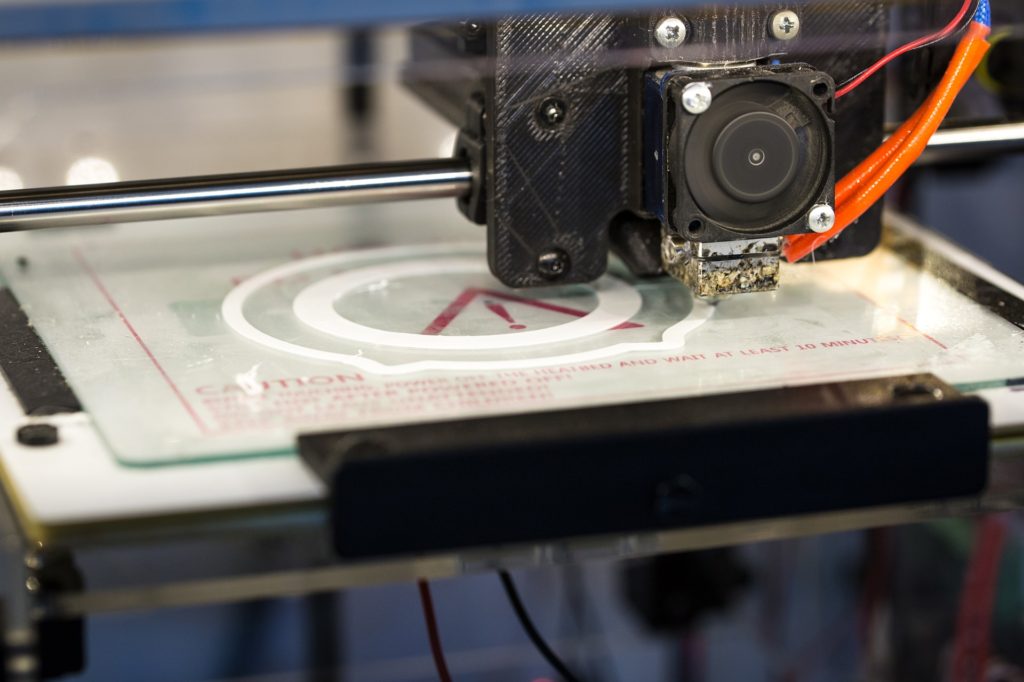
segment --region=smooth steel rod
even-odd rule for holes
[[[474,177],[467,164],[457,158],[429,160],[164,179],[0,192],[0,232],[46,228],[329,206],[373,202],[460,196],[470,191]]]
[[[996,154],[1014,152],[1024,149],[1024,123],[1015,122],[957,128],[939,129],[929,142],[926,153],[921,160],[921,164],[938,163],[947,160],[960,160],[975,157],[989,157]]]
[[[150,180],[0,192],[0,232],[34,229],[305,208],[375,202],[461,196],[469,192],[475,178],[467,163],[456,158],[413,161]],[[932,139],[922,163],[930,163],[948,154],[984,153],[1024,147],[1024,124],[1018,123],[939,131]]]

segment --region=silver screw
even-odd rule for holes
[[[830,206],[826,204],[813,206],[808,217],[808,223],[811,230],[817,233],[822,233],[827,232],[835,226],[836,220],[836,215],[834,209]]]
[[[27,554],[25,558],[25,565],[29,570],[37,571],[43,568],[44,562],[42,555],[38,552],[32,551]]]
[[[784,10],[776,13],[772,18],[770,24],[771,35],[777,40],[786,41],[791,40],[797,37],[800,31],[800,18],[795,12],[788,10]]]
[[[566,273],[570,264],[569,257],[562,249],[554,248],[543,253],[538,257],[537,264],[538,270],[542,276],[547,279],[555,279],[560,277]]]
[[[546,99],[541,105],[539,113],[543,122],[551,127],[557,126],[565,120],[566,114],[566,109],[564,103],[556,99]]]
[[[710,108],[713,98],[710,84],[705,82],[696,82],[689,84],[684,88],[681,99],[684,109],[691,114],[696,115],[704,113]]]
[[[680,19],[676,17],[666,17],[657,26],[655,30],[655,36],[657,41],[662,47],[669,48],[673,48],[678,47],[684,43],[687,35],[687,31],[685,23]]]

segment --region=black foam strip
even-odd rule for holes
[[[81,404],[48,349],[31,324],[28,317],[11,291],[6,288],[0,288],[0,368],[26,414],[39,415],[81,411]]]

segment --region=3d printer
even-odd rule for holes
[[[903,16],[906,8],[877,2],[720,3],[715,6],[487,17],[416,24],[409,32],[410,60],[400,69],[405,86],[459,129],[451,158],[15,191],[0,194],[0,230],[106,225],[104,229],[11,236],[0,253],[6,330],[0,459],[22,537],[45,546],[15,547],[14,586],[43,585],[4,615],[17,627],[87,614],[105,599],[49,580],[45,558],[58,549],[186,535],[199,526],[211,543],[231,534],[293,538],[297,524],[320,552],[329,532],[333,555],[295,560],[295,571],[318,570],[317,586],[353,585],[371,574],[420,578],[599,547],[604,556],[632,555],[1019,505],[1021,478],[1015,457],[988,458],[991,444],[1024,424],[1019,398],[1024,291],[963,253],[892,216],[887,245],[863,259],[882,239],[881,196],[921,152],[984,52],[986,1],[936,2],[929,18]],[[485,360],[520,363],[518,370],[486,369],[468,343],[443,358],[467,364],[412,373],[383,361],[393,349],[326,337],[303,325],[284,296],[251,313],[285,340],[313,339],[315,357],[297,357],[233,333],[222,317],[224,298],[261,278],[271,292],[281,281],[296,291],[347,269],[404,263],[418,258],[412,304],[369,291],[388,277],[361,281],[364,310],[396,309],[404,334],[426,336],[424,319],[449,310],[447,280],[469,273],[472,302],[505,337],[571,323],[590,312],[604,268],[640,303],[584,340],[608,362],[558,360],[503,346]],[[407,213],[309,212],[293,220],[182,221],[147,232],[119,222],[431,197],[453,198],[469,221],[486,225],[488,277],[483,245],[438,241],[412,208]],[[961,47],[914,74],[921,98],[904,92],[911,114],[890,101],[889,117],[907,121],[887,131],[883,66],[898,56],[956,35]],[[530,404],[511,391],[489,403],[459,402],[466,385],[516,383],[557,387]],[[276,573],[237,591],[206,587],[201,598],[234,599],[240,594],[290,594],[296,584]],[[114,602],[151,606],[158,578],[141,570]],[[695,308],[714,321],[666,350],[660,329],[692,317]],[[378,399],[390,391],[428,391],[444,406]],[[442,353],[416,347],[397,364],[437,361]],[[494,328],[450,328],[455,340],[486,338]],[[423,554],[459,556],[441,568],[418,562]],[[277,276],[323,257],[323,269]],[[815,259],[832,263],[793,269],[782,263]],[[666,273],[717,304],[695,300]],[[449,202],[440,223],[463,222]],[[322,309],[344,307],[332,288]],[[343,563],[400,557],[385,566]],[[888,53],[904,30],[915,39]],[[441,267],[458,257],[460,273]]]

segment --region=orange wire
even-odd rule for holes
[[[789,263],[799,261],[840,233],[859,218],[878,201],[923,153],[929,141],[947,114],[958,94],[977,68],[989,48],[986,38],[990,32],[990,28],[974,22],[958,47],[950,66],[913,127],[906,125],[893,137],[900,141],[884,145],[858,168],[839,183],[837,197],[842,190],[843,201],[837,204],[837,218],[835,227],[822,234],[806,234],[788,237],[783,251]],[[872,166],[879,169],[871,176],[864,175],[864,171]]]
[[[931,107],[922,117],[888,162],[871,180],[860,187],[855,194],[838,208],[838,220],[847,226],[858,219],[880,200],[917,160],[925,150],[930,140],[948,113],[957,95],[969,79],[983,58],[989,46],[982,40],[971,40],[964,60],[954,72],[947,86],[942,89]]]
[[[836,206],[840,206],[848,200],[856,191],[861,186],[878,172],[892,157],[911,133],[923,116],[933,101],[934,92],[908,120],[903,123],[883,144],[868,157],[839,181],[836,185]]]
[[[909,119],[904,122],[879,148],[860,164],[847,174],[836,185],[836,206],[844,203],[854,194],[856,189],[875,175],[880,168],[889,160],[912,132],[925,113],[931,108],[938,93],[938,88],[920,106]],[[956,58],[955,54],[951,64]]]

